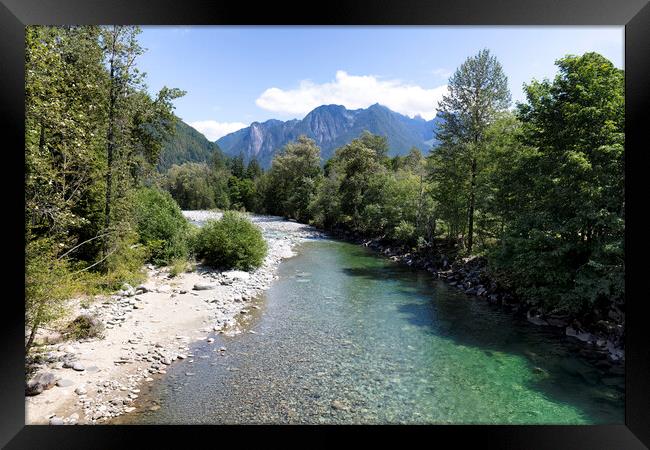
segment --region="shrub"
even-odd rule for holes
[[[395,227],[393,235],[396,241],[404,243],[408,245],[413,245],[416,241],[416,231],[414,225],[406,221],[401,220],[399,224]]]
[[[267,251],[267,246],[260,229],[251,223],[244,215],[231,211],[225,213],[219,221],[210,220],[200,230],[195,240],[195,252],[198,258],[203,259],[206,264],[225,269],[237,269],[248,270],[261,266]]]
[[[120,234],[115,236],[112,245],[113,251],[107,258],[105,265],[105,274],[88,275],[87,292],[92,293],[108,292],[120,289],[125,282],[132,285],[136,285],[145,280],[146,276],[142,268],[150,252],[146,246],[137,242],[138,236],[134,231],[128,230],[123,230]]]
[[[175,277],[180,274],[191,270],[191,266],[189,262],[186,258],[175,258],[169,265],[169,274],[171,277]]]
[[[83,339],[97,337],[103,337],[104,327],[103,323],[97,318],[87,315],[80,315],[69,323],[66,329],[66,336],[73,339]]]
[[[65,313],[65,300],[69,298],[80,289],[78,278],[71,274],[67,259],[57,259],[56,243],[49,239],[44,238],[29,242],[26,246],[25,275],[25,288],[26,308],[25,312],[26,326],[31,332],[26,343],[27,351],[31,346],[38,328],[62,317]]]
[[[142,188],[135,194],[134,214],[140,242],[149,248],[149,261],[158,265],[166,264],[177,258],[186,258],[189,253],[188,239],[189,225],[180,208],[168,192],[150,188]]]

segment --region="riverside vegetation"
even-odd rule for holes
[[[145,280],[144,264],[169,265],[174,273],[184,272],[196,258],[222,268],[252,269],[262,264],[267,248],[257,229],[235,211],[199,230],[184,218],[181,209],[223,209],[277,215],[359,239],[452,278],[471,293],[487,296],[503,292],[542,321],[570,324],[576,335],[586,330],[607,335],[622,345],[624,320],[624,73],[599,54],[569,55],[557,60],[559,72],[554,80],[533,81],[525,86],[526,101],[512,108],[503,67],[487,49],[467,59],[449,80],[449,92],[438,106],[440,121],[436,145],[427,155],[415,148],[406,155],[391,157],[387,138],[365,132],[337,150],[324,162],[314,141],[303,135],[280,150],[265,172],[256,159],[228,158],[217,147],[200,150],[212,158],[206,163],[169,164],[180,160],[161,154],[182,128],[173,113],[173,101],[185,93],[165,86],[155,97],[148,94],[135,62],[144,50],[137,44],[138,27],[53,27],[35,26],[26,28],[25,224],[26,228],[26,349],[32,351],[38,330],[64,316],[66,298],[112,292],[129,283],[135,285]],[[75,336],[99,332],[97,327],[83,325],[72,331]]]
[[[114,292],[126,283],[136,285],[146,279],[144,264],[169,265],[174,273],[186,270],[188,260],[205,257],[208,263],[228,268],[254,268],[260,266],[266,253],[266,247],[257,229],[232,213],[201,233],[187,221],[177,203],[162,187],[161,175],[156,171],[162,148],[172,139],[177,128],[172,101],[185,93],[165,87],[153,98],[147,93],[143,74],[138,71],[135,61],[143,52],[137,41],[139,27],[123,26],[102,27],[88,26],[51,27],[35,26],[26,30],[25,230],[26,242],[25,270],[26,322],[26,350],[31,353],[39,329],[49,326],[65,316],[67,298]],[[99,333],[97,326],[77,326],[69,335],[91,337]],[[211,244],[226,245],[220,254],[204,247]],[[223,238],[225,232],[230,238],[227,242]]]

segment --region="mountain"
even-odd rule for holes
[[[388,138],[390,156],[405,154],[414,146],[424,151],[429,150],[435,141],[434,132],[440,120],[437,116],[428,122],[420,117],[413,118],[397,113],[382,105],[375,104],[365,109],[349,110],[340,105],[325,105],[315,108],[301,120],[282,121],[273,119],[262,123],[254,122],[248,127],[222,137],[215,141],[227,156],[243,155],[246,162],[255,156],[264,168],[270,167],[273,155],[286,144],[303,134],[315,140],[317,145],[321,148],[321,156],[323,160],[329,159],[337,148],[348,143],[366,130],[374,134],[382,135]]]
[[[215,152],[223,153],[217,144],[208,140],[204,135],[179,119],[176,122],[175,134],[168,140],[164,144],[161,153],[158,168],[159,172],[166,172],[173,164],[181,164],[185,162],[209,162],[213,156]]]

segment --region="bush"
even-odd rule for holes
[[[194,250],[198,258],[203,259],[206,264],[224,269],[237,269],[248,270],[261,266],[267,251],[267,246],[260,229],[249,221],[246,217],[233,211],[225,212],[221,219],[217,221],[212,220],[207,222],[199,231],[194,241]]]
[[[186,258],[189,253],[188,237],[189,225],[180,208],[168,192],[158,190],[151,188],[142,188],[135,195],[134,213],[140,242],[149,248],[149,261],[158,265],[166,264],[177,258]]]
[[[103,323],[97,318],[87,315],[80,315],[75,319],[69,323],[66,329],[66,336],[75,340],[99,337],[103,337],[104,327]]]
[[[146,279],[146,276],[142,269],[142,267],[150,254],[148,247],[138,242],[138,235],[130,230],[125,230],[116,236],[113,243],[114,251],[108,257],[105,265],[106,271],[95,279],[95,290],[90,292],[108,292],[120,289],[125,282],[134,285],[138,284]]]
[[[191,264],[187,259],[183,258],[177,258],[172,261],[169,265],[169,274],[171,277],[175,277],[180,274],[191,271]]]
[[[31,346],[38,328],[62,317],[65,313],[65,301],[80,290],[79,278],[71,274],[67,259],[57,259],[57,245],[53,240],[44,238],[28,242],[26,246],[25,273],[25,297],[26,301],[25,324],[30,331],[30,335],[26,345],[27,351]]]
[[[416,231],[414,225],[408,222],[401,220],[399,224],[395,227],[393,235],[396,241],[404,243],[408,245],[413,245],[416,241]]]

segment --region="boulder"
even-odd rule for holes
[[[49,422],[50,425],[63,425],[64,423],[63,418],[55,416],[50,419]]]
[[[592,334],[578,330],[574,329],[574,328],[570,326],[566,328],[565,332],[567,336],[570,336],[584,342],[590,342],[594,341],[594,337]]]
[[[37,395],[43,392],[43,390],[48,390],[55,386],[60,377],[50,372],[43,372],[36,375],[27,383],[26,390],[26,395]]]
[[[539,315],[535,315],[528,311],[527,314],[527,319],[529,322],[539,326],[547,326],[548,322]]]

